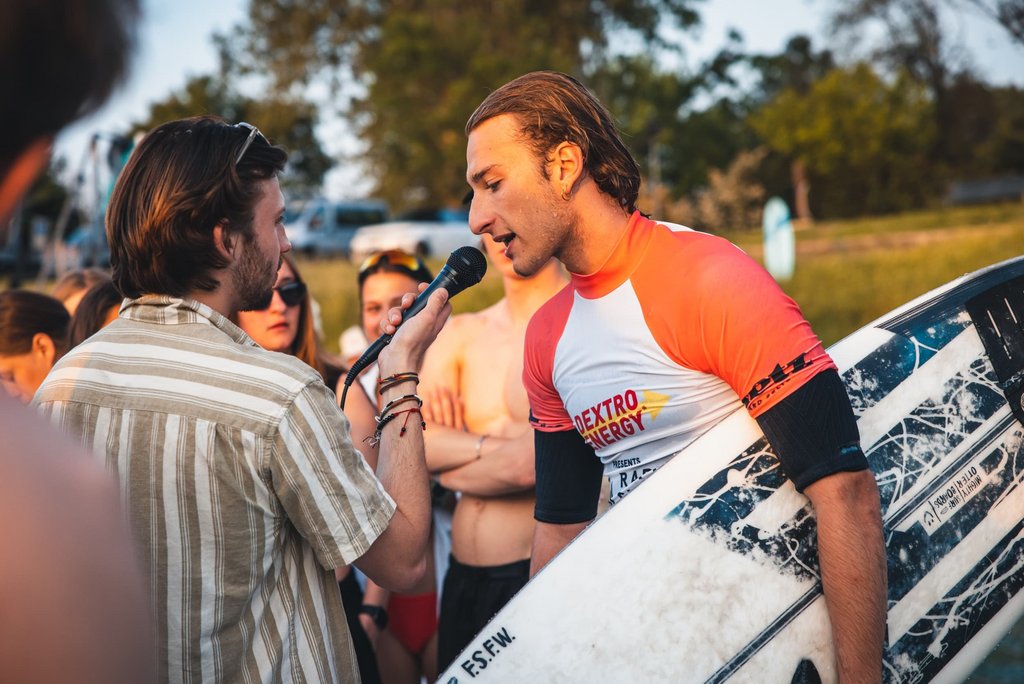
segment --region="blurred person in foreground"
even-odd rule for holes
[[[0,479],[5,489],[0,501],[0,535],[6,548],[0,571],[0,681],[142,682],[152,680],[154,653],[142,579],[111,479],[80,449],[31,412],[0,391]],[[53,139],[60,129],[104,102],[123,75],[134,38],[138,9],[135,0],[4,0],[0,5],[0,191],[0,243],[4,243],[15,206],[47,164]]]
[[[53,366],[69,349],[68,336],[70,317],[62,304],[52,297],[31,291],[13,290],[0,293],[0,384],[9,395],[28,405],[33,395]]]
[[[445,668],[529,579],[530,553],[534,530],[534,451],[527,396],[522,384],[524,338],[528,322],[541,305],[565,286],[567,279],[563,268],[554,258],[530,277],[517,275],[501,244],[484,236],[483,248],[502,278],[504,298],[482,311],[454,316],[427,354],[422,375],[428,430],[426,434],[427,463],[444,487],[461,493],[453,514],[451,556],[442,594],[439,637],[439,662]]]
[[[294,356],[319,372],[328,389],[336,386],[344,370],[323,351],[313,321],[313,299],[291,254],[284,254],[279,268],[273,296],[265,309],[237,312],[237,325],[264,349]],[[363,684],[374,684],[380,681],[375,652],[360,621],[359,613],[363,598],[362,591],[349,566],[336,568],[336,575],[361,677]],[[361,389],[350,393],[344,413],[350,421],[353,445],[360,451],[372,470],[376,470],[378,447],[370,444],[375,428],[374,416],[377,408]],[[400,294],[415,291],[417,286],[413,285]]]
[[[62,358],[37,393],[36,402],[56,423],[88,444],[120,479],[132,527],[143,542],[159,644],[159,676],[162,681],[357,681],[359,676],[333,571],[352,562],[382,585],[403,590],[421,578],[431,515],[420,419],[415,394],[416,377],[424,352],[450,313],[443,290],[433,294],[424,310],[401,327],[378,361],[382,374],[392,380],[382,396],[392,405],[374,433],[380,444],[376,477],[351,442],[348,422],[318,373],[295,357],[263,350],[230,320],[240,311],[264,309],[272,300],[283,253],[290,248],[283,229],[284,203],[278,179],[288,156],[248,123],[230,125],[208,116],[161,124],[143,139],[119,178],[106,216],[114,283],[127,299],[118,319]],[[388,313],[392,333],[402,316],[397,308]]]
[[[467,179],[474,193],[470,214],[470,229],[500,242],[518,274],[533,275],[555,257],[569,269],[572,283],[536,313],[527,331],[524,376],[536,441],[536,527],[532,555],[532,573],[542,567],[594,519],[602,472],[610,479],[613,502],[627,495],[640,481],[742,404],[759,424],[779,458],[783,471],[814,505],[823,589],[831,620],[840,682],[880,680],[886,609],[886,567],[878,490],[860,446],[856,422],[837,369],[795,304],[757,263],[722,238],[687,230],[673,230],[642,215],[636,206],[641,174],[605,109],[576,79],[554,72],[534,72],[513,80],[490,94],[467,121]],[[637,387],[653,387],[667,397],[655,423],[651,412],[638,409]]]

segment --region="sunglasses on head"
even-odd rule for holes
[[[303,281],[292,281],[274,287],[274,289],[279,295],[286,306],[291,307],[301,304],[305,297],[308,289]]]
[[[380,264],[385,262],[389,264],[407,269],[412,272],[416,272],[427,267],[419,257],[400,250],[387,250],[376,253],[366,258],[361,264],[359,268],[359,275],[363,275],[367,271],[376,267]]]
[[[256,137],[259,136],[269,147],[270,144],[266,137],[261,133],[257,127],[246,122],[239,122],[232,127],[235,128],[241,128],[249,131],[248,135],[239,152],[235,160],[236,168]]]

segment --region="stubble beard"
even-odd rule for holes
[[[283,258],[279,257],[278,264],[270,270],[272,263],[260,251],[253,238],[246,241],[241,258],[234,269],[234,282],[239,304],[238,311],[258,311],[265,310],[271,303],[274,292],[274,286]]]
[[[578,233],[579,216],[569,203],[550,190],[541,214],[544,218],[536,222],[541,229],[533,232],[533,240],[537,245],[534,255],[527,255],[525,260],[513,261],[513,269],[521,277],[528,278],[537,274],[552,258],[556,258],[564,264],[564,254],[571,249]]]

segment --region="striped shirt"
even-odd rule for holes
[[[348,423],[316,372],[290,355],[264,351],[230,321],[199,302],[159,296],[125,301],[118,320],[66,355],[49,375],[34,399],[45,415],[89,446],[116,476],[148,570],[157,634],[162,682],[358,681],[359,677],[333,570],[360,557],[387,526],[396,506],[351,443]]]

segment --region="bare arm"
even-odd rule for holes
[[[542,568],[558,553],[586,528],[590,521],[567,524],[558,524],[546,523],[538,521],[535,528],[531,558],[530,574],[531,578]]]
[[[381,483],[397,504],[397,509],[388,526],[356,564],[368,577],[382,586],[397,591],[409,590],[421,578],[427,567],[426,555],[431,523],[429,482],[424,456],[423,433],[416,413],[402,415],[384,427],[382,432],[376,474]],[[434,340],[450,313],[446,292],[439,290],[432,295],[425,309],[396,330],[395,325],[401,322],[400,309],[393,309],[389,312],[388,323],[382,326],[384,332],[395,335],[390,344],[382,351],[378,361],[381,377],[420,369],[427,346]],[[412,392],[414,387],[411,381],[386,390],[382,398],[387,402]],[[410,306],[415,296],[407,294],[403,301],[403,308]]]
[[[840,682],[880,682],[886,611],[886,562],[878,490],[871,470],[854,472],[839,472],[817,481],[807,487],[804,492],[812,502],[817,516],[819,553],[823,588],[832,626]]]
[[[500,496],[532,489],[535,482],[533,435],[531,430],[518,437],[508,438],[488,436],[480,446],[480,459],[475,456],[481,436],[471,433],[458,433],[462,443],[461,450],[472,455],[472,460],[465,465],[442,472],[439,478],[440,483],[449,489],[466,493],[477,497]]]

